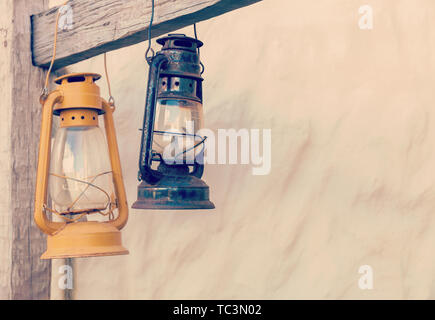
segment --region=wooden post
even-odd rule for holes
[[[0,112],[2,116],[0,128],[1,148],[0,178],[2,185],[0,197],[0,299],[48,299],[50,294],[51,262],[38,259],[45,248],[46,238],[35,225],[33,219],[33,207],[41,109],[39,98],[44,79],[45,71],[32,65],[31,48],[31,26],[30,15],[48,9],[48,0],[2,0],[0,15]]]

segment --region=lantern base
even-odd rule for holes
[[[189,175],[183,176],[165,176],[156,184],[152,185],[144,181],[138,186],[138,199],[132,206],[133,209],[150,209],[171,210],[194,209],[214,209],[215,207],[213,203],[209,200],[209,186],[202,180],[194,176]]]
[[[47,237],[47,249],[40,259],[54,259],[69,258],[90,257],[103,256],[120,255],[129,254],[128,250],[123,247],[121,241],[121,232],[116,228],[108,223],[92,221],[86,222],[77,222],[67,224],[64,228],[54,235]]]

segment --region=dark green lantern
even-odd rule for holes
[[[200,41],[180,34],[171,34],[156,41],[164,47],[152,59],[150,64],[145,111],[143,124],[140,156],[139,163],[139,175],[138,198],[132,207],[136,209],[211,209],[215,206],[209,199],[209,186],[201,179],[204,169],[204,142],[206,138],[197,134],[203,124],[202,87],[201,66],[198,49],[204,44]]]

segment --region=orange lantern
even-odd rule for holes
[[[36,187],[34,219],[39,228],[48,235],[47,242],[47,250],[40,259],[99,256],[128,254],[127,250],[122,246],[120,230],[125,226],[128,218],[128,209],[123,181],[113,118],[114,106],[110,104],[100,97],[100,89],[95,83],[101,75],[90,73],[77,73],[63,76],[54,80],[58,85],[57,89],[49,94],[45,100],[41,102],[43,106]],[[51,149],[51,139],[53,115],[60,117],[60,124]],[[89,216],[98,213],[107,217],[106,221],[82,221]],[[99,126],[98,115],[103,115],[106,138]],[[63,222],[55,222],[48,217],[47,213],[56,214],[62,218]],[[46,201],[49,193],[52,201],[52,208]],[[119,213],[115,219],[116,208]]]

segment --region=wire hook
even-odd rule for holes
[[[148,30],[148,47],[145,53],[145,57],[148,64],[150,65],[152,60],[153,59],[155,55],[155,51],[152,49],[151,44],[152,44],[151,37],[151,31],[154,18],[154,9],[155,5],[154,4],[154,0],[150,0],[152,1],[152,5],[151,16],[150,22]],[[149,54],[151,51],[151,56],[149,56]]]

